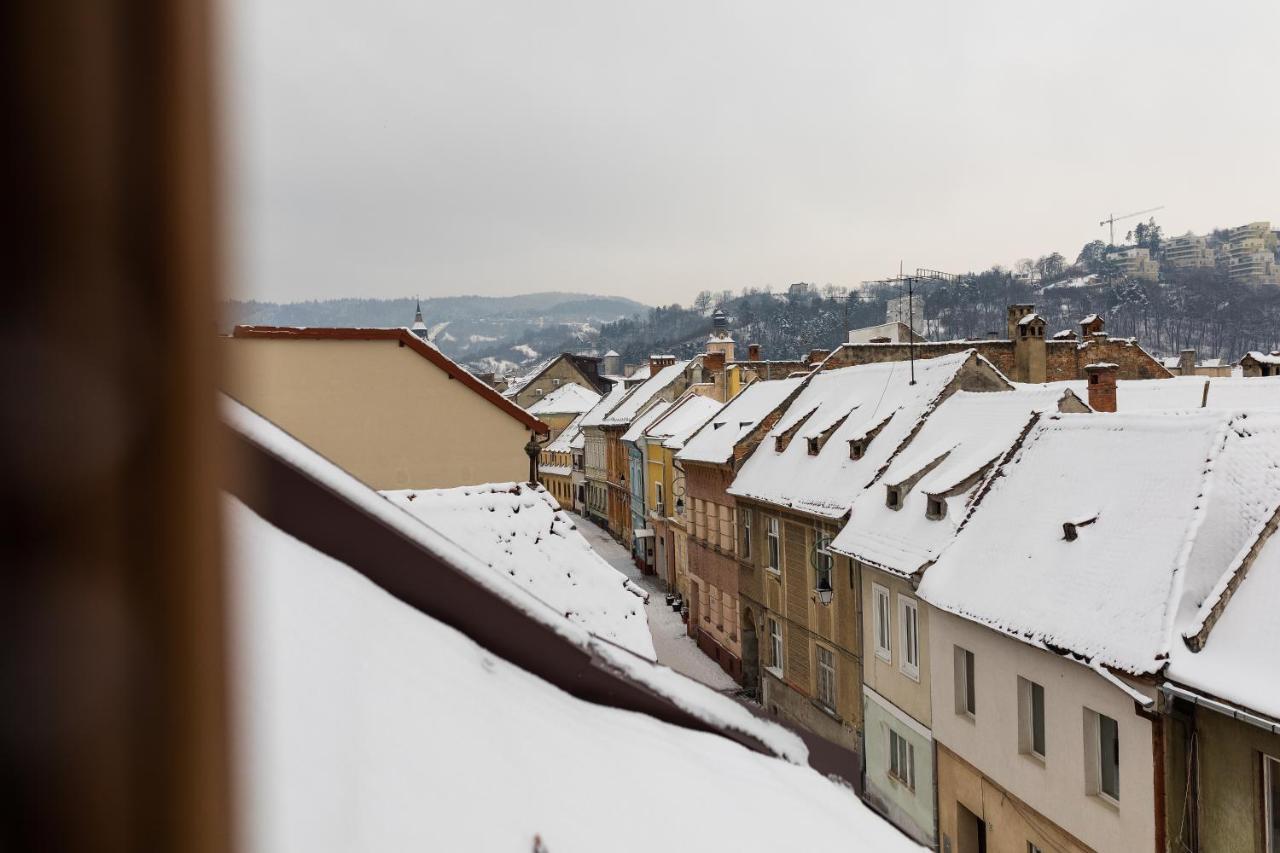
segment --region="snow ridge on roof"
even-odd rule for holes
[[[633,419],[630,426],[621,438],[622,441],[634,443],[642,437],[647,427],[665,413],[671,404],[662,400],[656,400],[650,406]]]
[[[694,393],[688,393],[645,430],[645,437],[661,441],[664,447],[674,450],[679,450],[687,439],[722,408],[723,404],[713,398]]]
[[[793,429],[800,430],[780,453],[772,440],[766,439],[744,463],[728,492],[736,496],[763,501],[825,517],[838,518],[848,511],[853,501],[916,426],[920,418],[937,404],[939,395],[955,379],[968,359],[976,359],[1002,381],[999,373],[972,350],[915,362],[916,385],[909,384],[910,367],[907,362],[874,363],[812,373],[769,434],[770,438],[785,437]],[[849,441],[864,435],[890,417],[857,461],[850,457]],[[808,453],[808,438],[820,440],[819,452],[813,456]]]
[[[584,429],[590,427],[597,427],[602,425],[610,410],[619,404],[628,391],[623,381],[614,381],[610,391],[589,412],[585,414],[580,426]]]
[[[719,413],[687,440],[675,458],[686,461],[724,464],[732,459],[735,445],[749,433],[772,411],[801,385],[802,376],[777,380],[764,380],[751,383],[721,409]]]
[[[569,453],[573,449],[575,440],[581,438],[581,425],[586,416],[586,412],[579,415],[551,442],[543,449],[549,452],[558,453]]]
[[[1035,644],[1068,650],[1097,664],[1136,674],[1155,673],[1165,663],[1181,623],[1189,622],[1280,493],[1280,415],[1202,411],[1163,414],[1055,415],[1042,418],[992,484],[958,536],[925,574],[919,594],[936,606]],[[1064,535],[1064,522],[1092,520],[1071,539]]]

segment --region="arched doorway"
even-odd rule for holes
[[[754,616],[750,608],[745,608],[741,617],[742,677],[743,690],[746,694],[756,699],[760,698],[759,677],[758,640]]]

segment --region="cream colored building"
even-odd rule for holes
[[[442,488],[491,482],[527,481],[529,477],[529,458],[524,449],[531,437],[548,433],[546,425],[497,393],[407,329],[290,328],[239,326],[230,337],[220,338],[224,370],[224,391],[377,490]]]
[[[1114,249],[1107,253],[1107,259],[1115,263],[1122,274],[1135,278],[1154,281],[1158,279],[1160,266],[1159,262],[1151,257],[1148,248],[1134,246]]]
[[[1170,267],[1179,268],[1211,268],[1215,266],[1215,255],[1206,237],[1189,232],[1182,236],[1168,239],[1161,245],[1162,262]]]

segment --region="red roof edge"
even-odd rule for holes
[[[462,366],[422,340],[407,328],[284,327],[280,326],[236,325],[231,336],[238,338],[275,339],[399,341],[400,346],[409,348],[446,373],[449,378],[458,381],[534,432],[540,434],[549,434],[549,426],[502,396],[497,391],[475,377]]]

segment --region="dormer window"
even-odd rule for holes
[[[887,487],[886,500],[886,504],[889,508],[897,510],[901,505],[901,496],[899,488],[895,486]]]
[[[865,453],[866,447],[865,441],[861,440],[850,441],[849,452],[849,456],[851,460],[858,460],[862,458]]]
[[[815,437],[807,438],[807,455],[814,456],[818,455],[820,447],[819,444],[819,439]]]
[[[942,519],[946,514],[946,500],[940,497],[930,496],[928,499],[926,513],[927,517],[935,520]]]
[[[782,436],[775,436],[775,452],[782,453],[785,449],[785,438]]]

